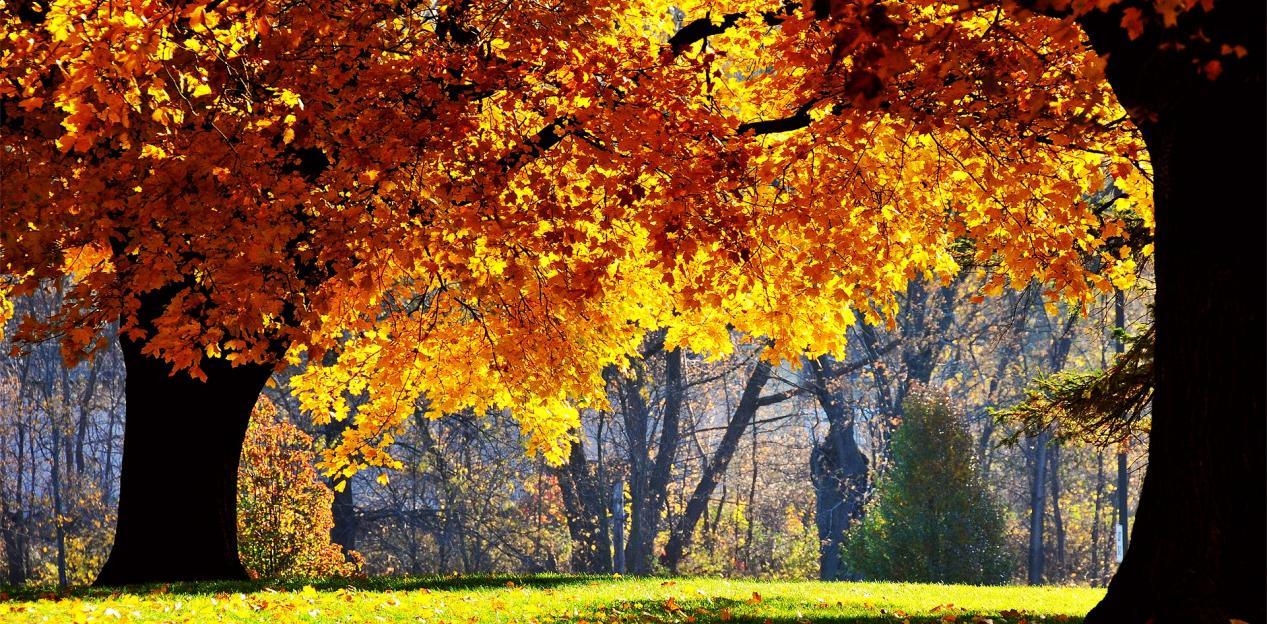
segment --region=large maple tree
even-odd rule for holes
[[[1094,619],[1143,622],[1150,617],[1261,617],[1263,506],[1233,483],[1245,475],[1262,484],[1263,305],[1245,284],[1262,284],[1262,151],[1262,8],[1237,3],[729,2],[456,3],[216,0],[187,2],[62,0],[0,5],[0,102],[3,106],[0,273],[10,297],[48,286],[66,289],[65,305],[53,317],[23,320],[20,339],[60,338],[68,360],[103,347],[102,328],[117,321],[127,369],[127,418],[118,533],[100,583],[241,576],[234,531],[236,467],[250,409],[272,371],[292,359],[310,363],[294,386],[314,418],[353,420],[323,468],[349,474],[364,465],[391,465],[392,431],[422,404],[434,416],[466,408],[512,407],[534,452],[564,458],[577,407],[602,401],[602,368],[632,358],[647,331],[667,329],[666,342],[708,354],[728,351],[731,328],[767,342],[771,360],[838,351],[847,326],[892,318],[898,295],[912,278],[948,279],[966,266],[988,274],[985,293],[1042,282],[1051,297],[1075,300],[1129,284],[1141,238],[1128,222],[1151,225],[1156,184],[1158,380],[1150,468],[1128,557]]]

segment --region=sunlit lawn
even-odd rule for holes
[[[699,624],[718,622],[789,624],[804,622],[874,623],[915,622],[1075,622],[1101,598],[1104,590],[1083,588],[988,587],[871,583],[775,582],[695,578],[669,580],[563,576],[384,578],[343,581],[277,583],[193,584],[144,588],[128,593],[84,589],[71,591],[62,596],[38,590],[10,590],[0,595],[0,622],[103,622],[255,622],[280,624],[288,622],[416,622],[480,624],[493,622]]]

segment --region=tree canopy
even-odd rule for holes
[[[731,350],[731,329],[768,343],[771,361],[840,350],[846,328],[859,321],[885,323],[909,279],[976,270],[988,275],[982,296],[1040,281],[1053,301],[1129,285],[1142,238],[1133,222],[1151,226],[1150,165],[1140,137],[1103,80],[1103,61],[1087,49],[1077,23],[994,3],[591,2],[553,5],[474,0],[456,3],[214,0],[189,2],[56,0],[0,6],[0,97],[4,113],[4,211],[0,211],[0,271],[10,295],[65,282],[65,304],[51,317],[27,320],[21,338],[59,337],[69,359],[101,347],[99,328],[115,321],[150,354],[198,377],[209,358],[274,365],[306,357],[312,368],[294,382],[301,399],[318,420],[349,418],[348,395],[366,395],[326,470],[394,464],[382,449],[422,400],[432,416],[467,408],[514,407],[533,450],[563,460],[578,407],[603,401],[601,369],[634,355],[646,332],[666,327],[668,344],[715,355]]]

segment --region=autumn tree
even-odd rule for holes
[[[1237,286],[1262,280],[1260,155],[1239,156],[1262,122],[1262,8],[1233,2],[1078,4],[747,2],[667,7],[659,3],[585,3],[556,8],[475,1],[452,4],[196,2],[182,5],[64,1],[8,3],[0,11],[7,34],[0,60],[5,139],[0,155],[7,211],[0,213],[0,272],[16,295],[69,275],[74,281],[60,310],[23,324],[26,340],[58,335],[72,361],[100,348],[99,328],[117,319],[128,373],[126,441],[117,538],[99,583],[241,576],[232,535],[237,458],[251,406],[270,373],[288,356],[312,364],[294,387],[317,421],[346,420],[348,395],[368,397],[322,467],[332,475],[396,463],[384,450],[426,392],[430,415],[513,406],[532,449],[560,462],[581,408],[603,402],[601,370],[635,355],[645,332],[665,327],[667,346],[725,353],[732,329],[769,341],[770,362],[835,352],[856,318],[892,320],[900,294],[916,279],[949,281],[968,257],[989,270],[988,292],[1038,283],[1053,297],[1079,300],[1129,284],[1133,263],[1118,210],[1151,219],[1150,181],[1159,189],[1156,391],[1152,459],[1130,554],[1095,619],[1140,622],[1154,615],[1255,618],[1261,573],[1261,509],[1239,514],[1234,474],[1262,474],[1262,301]],[[1109,183],[1122,191],[1112,212],[1089,200]],[[207,440],[196,452],[170,450],[172,435]],[[1210,203],[1230,212],[1221,220],[1193,207]]]
[[[523,406],[534,447],[560,457],[575,411],[563,400],[599,378],[585,365],[568,374],[566,343],[587,345],[581,360],[610,360],[635,338],[639,325],[599,327],[558,321],[598,313],[599,279],[613,260],[594,239],[591,252],[556,255],[555,250],[578,245],[595,217],[585,205],[583,223],[562,219],[553,234],[537,231],[556,204],[551,199],[513,218],[517,187],[541,175],[523,168],[556,132],[507,142],[517,128],[556,108],[554,89],[575,80],[584,58],[619,58],[601,51],[624,45],[611,36],[612,9],[502,11],[500,7],[376,7],[367,15],[359,5],[101,6],[70,3],[5,5],[4,105],[5,110],[3,264],[7,287],[20,295],[63,273],[76,279],[60,311],[27,322],[25,336],[63,335],[70,360],[100,349],[99,327],[118,319],[128,376],[126,453],[115,549],[99,580],[104,583],[242,576],[232,532],[238,456],[250,406],[286,351],[319,355],[352,334],[345,365],[405,326],[374,332],[375,318],[396,313],[431,336],[390,357],[409,356],[423,377],[398,380],[407,394],[429,387],[436,413],[497,404]],[[377,393],[331,463],[389,465],[373,432],[408,416],[384,393]],[[581,331],[562,343],[549,331],[536,340],[507,340],[500,328],[554,327]],[[195,449],[175,449],[168,437],[203,439]],[[577,45],[552,45],[559,32],[575,33]],[[541,363],[559,362],[549,380],[540,377]],[[71,73],[46,73],[57,56]],[[347,412],[336,409],[321,416],[341,420]],[[529,89],[525,75],[547,80]],[[343,139],[363,136],[363,149]],[[90,177],[93,189],[71,187]],[[519,25],[538,24],[536,37]]]
[[[314,467],[314,443],[312,438],[279,416],[278,409],[266,398],[262,398],[254,409],[243,447],[243,459],[240,469],[237,520],[243,564],[252,577],[287,577],[320,578],[334,576],[352,576],[363,559],[355,551],[345,556],[342,548],[331,541],[333,492],[321,481]]]
[[[1090,13],[1080,18],[1094,49],[1107,56],[1106,77],[1144,135],[1154,162],[1157,218],[1156,374],[1148,468],[1126,558],[1110,585],[1106,600],[1089,614],[1088,621],[1221,621],[1230,617],[1265,619],[1261,593],[1264,582],[1264,522],[1267,518],[1260,485],[1267,470],[1264,457],[1264,303],[1262,293],[1243,286],[1263,283],[1264,188],[1251,180],[1267,165],[1260,140],[1264,133],[1264,7],[1257,3],[1224,2],[1187,7],[1141,2],[1119,4],[1107,13]],[[1205,212],[1208,206],[1220,206],[1218,219]]]

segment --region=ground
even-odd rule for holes
[[[344,581],[195,584],[141,588],[133,592],[87,589],[56,593],[37,590],[0,590],[0,623],[88,623],[162,622],[305,623],[415,622],[465,624],[532,622],[539,624],[706,624],[724,622],[764,624],[946,622],[1007,624],[1078,621],[1104,595],[1101,589],[1056,587],[985,587],[876,583],[779,582],[694,578],[679,579],[557,576],[512,577],[508,576],[381,578]]]

